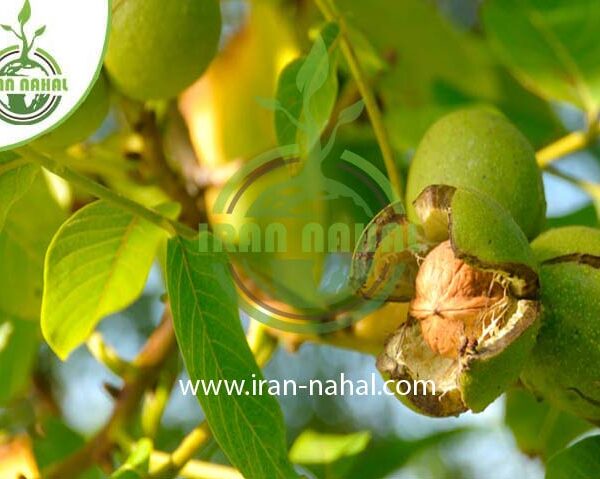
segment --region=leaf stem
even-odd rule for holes
[[[278,346],[278,339],[269,333],[267,327],[262,323],[255,320],[250,320],[250,324],[248,328],[247,339],[250,347],[255,357],[257,363],[260,368],[264,367],[272,357]]]
[[[211,438],[212,434],[207,422],[204,420],[201,424],[189,433],[172,453],[166,455],[156,469],[152,470],[149,479],[169,479],[177,477],[182,469],[184,468],[203,445]]]
[[[577,187],[586,193],[596,201],[600,201],[600,184],[577,178],[568,174],[564,173],[553,166],[548,166],[546,169],[547,172],[555,176],[564,180]]]
[[[117,376],[122,377],[135,374],[135,368],[128,362],[121,358],[115,350],[109,345],[105,343],[104,339],[100,333],[94,332],[89,338],[86,343],[88,349],[90,353],[95,359],[106,367]]]
[[[189,460],[179,473],[180,476],[189,479],[243,479],[243,476],[236,470],[230,467],[194,460]],[[151,456],[151,469],[159,468],[169,461],[169,454],[159,451],[154,451]]]
[[[2,175],[20,167],[24,166],[31,163],[31,161],[25,158],[19,157],[8,162],[0,163],[0,175]]]
[[[179,356],[172,356],[165,364],[158,377],[155,387],[147,391],[143,400],[140,416],[142,429],[144,436],[153,439],[155,438],[160,428],[162,418],[167,406],[175,382],[180,370],[179,365]]]
[[[198,235],[195,230],[179,222],[173,220],[128,198],[121,194],[111,190],[65,165],[28,147],[24,147],[16,151],[25,157],[30,159],[49,171],[62,178],[73,185],[78,187],[90,194],[96,197],[110,202],[136,215],[165,230],[171,235],[179,235],[188,238],[194,238]]]
[[[384,123],[383,117],[378,105],[374,94],[368,83],[365,73],[361,65],[349,39],[345,21],[341,14],[337,12],[332,0],[315,0],[315,3],[325,18],[329,21],[336,21],[340,26],[341,37],[340,42],[340,47],[345,58],[365,104],[375,135],[382,153],[385,165],[392,188],[397,199],[401,199],[403,194],[402,184],[387,130]]]
[[[545,169],[553,162],[559,159],[587,148],[595,142],[600,134],[600,127],[596,124],[592,124],[588,131],[576,131],[568,134],[545,147],[539,150],[536,154],[537,161],[540,168]]]

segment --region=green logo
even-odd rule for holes
[[[13,34],[19,43],[15,45],[11,45],[0,51],[0,120],[15,125],[32,125],[40,122],[47,118],[56,110],[63,96],[68,90],[67,80],[63,75],[58,63],[48,52],[37,46],[38,41],[46,31],[46,26],[42,26],[32,31],[27,27],[32,13],[30,3],[26,0],[18,16],[18,26],[14,28],[8,24],[0,24],[2,29]]]

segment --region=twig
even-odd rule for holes
[[[565,136],[553,143],[539,150],[536,155],[538,164],[541,168],[545,168],[556,160],[586,148],[590,143],[590,135],[584,132],[578,131],[569,134]]]
[[[552,166],[548,166],[546,169],[547,172],[553,175],[564,180],[577,187],[591,196],[594,200],[600,201],[600,184],[577,178],[568,174],[564,173],[556,168]]]
[[[144,436],[150,438],[155,438],[159,430],[162,417],[166,408],[176,379],[179,373],[179,355],[173,355],[165,365],[161,371],[157,380],[156,386],[151,390],[147,391],[143,401],[141,413],[141,425]]]
[[[114,349],[110,345],[106,344],[101,334],[95,331],[89,338],[86,343],[88,349],[91,355],[100,363],[107,367],[112,372],[118,376],[122,377],[135,374],[135,368],[128,362],[122,359]]]
[[[587,148],[595,142],[600,134],[600,129],[597,124],[591,124],[588,132],[578,131],[570,133],[547,146],[539,150],[536,154],[537,161],[539,166],[544,169],[548,167],[553,162],[559,159]]]
[[[76,477],[96,463],[102,462],[110,453],[117,443],[117,439],[122,429],[131,419],[146,389],[152,385],[168,357],[175,352],[175,337],[170,313],[168,309],[163,316],[163,321],[150,337],[142,350],[133,362],[139,373],[132,378],[125,378],[125,383],[118,395],[112,416],[102,430],[91,439],[78,451],[61,462],[53,466],[42,476],[46,479],[63,479]]]
[[[179,475],[188,479],[243,479],[243,476],[236,470],[230,467],[195,460],[191,460],[179,471]],[[169,454],[158,451],[154,451],[151,456],[151,469],[162,467],[165,463],[169,461]]]
[[[120,194],[109,189],[89,178],[77,172],[71,168],[59,162],[28,147],[24,147],[16,151],[36,163],[75,186],[98,198],[108,201],[156,225],[165,230],[172,235],[176,234],[189,238],[195,238],[197,234],[195,230],[177,221],[172,220]]]
[[[344,18],[337,12],[331,0],[315,0],[315,3],[325,18],[329,21],[335,21],[340,25],[341,35],[340,47],[363,99],[376,137],[381,150],[387,172],[392,188],[398,199],[401,199],[403,193],[402,184],[387,130],[384,123],[382,115],[373,92],[367,80],[363,69],[349,40],[346,26]]]
[[[25,158],[19,157],[4,163],[0,163],[0,175],[5,174],[13,170],[31,163],[31,161]]]
[[[169,479],[177,477],[182,468],[189,462],[198,451],[211,437],[211,433],[208,424],[205,420],[200,425],[187,435],[179,445],[172,453],[167,455],[158,467],[151,472],[148,479]]]
[[[180,178],[169,166],[164,151],[164,147],[161,133],[158,127],[155,113],[146,109],[142,111],[139,121],[135,126],[136,131],[143,137],[144,141],[143,157],[153,179],[157,181],[160,187],[174,200],[178,202],[182,205],[182,222],[189,225],[198,225],[201,221],[206,221],[199,207],[200,197],[190,195]]]

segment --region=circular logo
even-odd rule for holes
[[[32,125],[42,121],[54,112],[60,103],[63,93],[67,88],[67,80],[61,77],[61,70],[55,60],[46,52],[39,49],[30,57],[24,56],[20,47],[14,46],[0,52],[0,80],[2,84],[0,98],[0,119],[14,125]]]
[[[69,117],[86,97],[99,74],[106,45],[110,14],[109,0],[91,0],[84,2],[73,0],[56,0],[52,2],[41,0],[9,0],[4,2],[0,17],[0,126],[0,150],[13,148],[29,141],[51,130]]]
[[[233,262],[232,275],[240,294],[242,307],[251,317],[269,325],[287,331],[305,333],[325,333],[345,328],[381,306],[381,300],[367,300],[357,296],[350,278],[354,248],[368,221],[392,200],[391,186],[382,173],[367,160],[347,150],[343,151],[340,157],[315,157],[302,163],[297,156],[297,145],[289,145],[260,155],[237,172],[220,192],[212,211],[213,230],[217,243],[213,246],[228,253]],[[207,246],[200,244],[200,251],[207,251]]]

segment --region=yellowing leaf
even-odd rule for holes
[[[2,229],[8,212],[12,206],[31,186],[35,177],[39,171],[39,167],[29,163],[11,152],[4,152],[0,154],[0,230]]]
[[[0,444],[0,477],[5,478],[19,478],[23,477],[27,479],[37,479],[40,477],[39,472],[32,450],[32,446],[29,437],[25,436],[19,436],[4,444]]]
[[[52,241],[46,256],[44,275],[44,288],[41,324],[45,339],[56,353],[64,359],[89,336],[98,322],[105,316],[121,310],[131,304],[141,294],[158,247],[165,234],[160,228],[103,201],[98,201],[77,212],[62,226]],[[166,214],[174,215],[174,204],[168,204],[160,208]]]
[[[0,232],[0,320],[9,320],[20,319],[39,322],[42,289],[44,255],[53,236],[66,217],[51,195],[42,175],[37,176],[28,192],[14,204],[6,218],[4,227]]]

